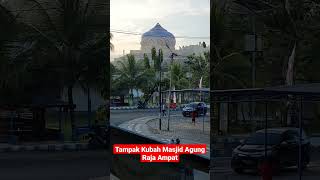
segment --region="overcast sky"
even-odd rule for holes
[[[148,31],[158,23],[164,28],[176,36],[184,36],[209,37],[210,33],[210,10],[209,6],[210,0],[110,0],[111,16],[111,30],[120,30],[141,33]],[[140,44],[141,36],[135,35],[118,34],[113,32],[113,38],[112,42],[116,48],[111,53],[111,59],[123,54],[123,49],[127,54],[131,50],[140,50]],[[179,48],[179,46],[195,44],[204,41],[209,44],[209,39],[189,39],[177,38],[176,48]]]

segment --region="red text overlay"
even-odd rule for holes
[[[179,145],[173,144],[116,144],[114,145],[113,146],[113,154],[139,154],[140,156],[140,161],[143,162],[179,162],[179,158],[180,154],[206,154],[206,144],[183,144]]]

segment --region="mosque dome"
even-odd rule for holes
[[[155,47],[157,50],[160,49],[164,50],[165,51],[169,49],[167,47],[168,45],[171,50],[175,50],[175,46],[176,42],[175,38],[173,34],[164,29],[158,22],[155,27],[148,31],[143,34],[141,40],[141,50],[145,52],[150,52],[151,48]]]

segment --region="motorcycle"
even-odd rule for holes
[[[88,144],[89,142],[89,148],[93,149],[102,148],[108,148],[109,146],[109,141],[108,128],[99,128],[99,130],[96,129],[95,131],[88,134],[89,138]]]

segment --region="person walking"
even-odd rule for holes
[[[166,116],[166,107],[164,102],[162,105],[162,116]]]
[[[262,180],[272,180],[272,173],[273,175],[272,166],[272,162],[270,158],[269,157],[265,159],[262,163],[259,168]]]
[[[194,109],[191,114],[192,119],[192,123],[195,125],[196,111]]]

